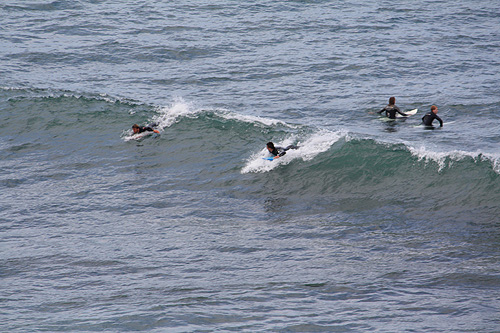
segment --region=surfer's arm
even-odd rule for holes
[[[384,107],[383,109],[382,109],[379,111],[376,112],[379,114],[380,114],[386,110]]]
[[[442,119],[438,116],[436,114],[435,119],[437,119],[439,121],[440,125],[440,127],[443,127],[443,123]]]
[[[408,116],[408,115],[400,110],[399,107],[395,107],[394,109],[400,114],[403,116]]]
[[[286,149],[281,147],[276,147],[276,154],[275,158],[278,158],[284,156],[286,153]]]

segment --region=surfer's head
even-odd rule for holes
[[[438,110],[437,106],[433,105],[431,107],[431,111],[435,114],[437,114]]]
[[[395,97],[390,97],[389,100],[389,105],[395,105],[395,101],[396,101]]]
[[[136,124],[135,123],[132,127],[132,129],[135,135],[136,134],[140,132],[140,129],[138,125]]]
[[[274,144],[272,143],[274,142],[269,142],[268,141],[267,146],[268,151],[272,152],[275,148]]]

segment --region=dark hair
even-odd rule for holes
[[[136,124],[135,124],[131,127],[134,128],[138,128],[140,127]]]
[[[274,149],[275,148],[273,142],[268,142],[267,145],[268,148]]]
[[[395,99],[396,101],[395,97],[390,97],[389,100],[389,105],[394,105],[395,103]]]
[[[434,105],[431,106],[431,111],[433,111],[437,109],[438,108]]]

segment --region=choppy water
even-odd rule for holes
[[[100,1],[5,1],[0,4],[0,240],[0,330],[5,331],[368,331],[500,331],[500,159],[500,75],[500,10],[496,1],[413,1],[403,4],[390,1],[259,1],[255,3],[186,1],[172,3]],[[372,113],[381,109],[392,95],[403,110],[418,108],[417,116],[387,123]],[[297,144],[300,148],[273,162],[264,160],[266,141],[280,145]],[[420,126],[420,119],[433,103],[437,105],[445,126],[431,131]],[[131,135],[131,124],[159,123],[160,134],[136,140]]]

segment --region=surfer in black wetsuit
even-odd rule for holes
[[[395,97],[391,97],[390,96],[389,103],[386,107],[379,111],[377,112],[380,114],[385,111],[385,115],[389,118],[391,119],[395,119],[396,117],[396,112],[402,115],[403,116],[409,116],[401,111],[395,104]]]
[[[298,149],[298,147],[294,145],[290,145],[284,148],[282,147],[275,147],[273,143],[274,142],[268,142],[267,145],[267,149],[273,156],[274,154],[274,158],[278,158],[286,154],[286,151],[290,149]]]
[[[424,125],[427,126],[432,126],[432,121],[433,123],[434,119],[438,120],[440,124],[440,127],[443,127],[443,123],[442,119],[438,116],[437,117],[438,108],[434,105],[431,106],[431,111],[425,114],[423,118],[422,119]]]
[[[156,124],[153,124],[149,126],[145,126],[141,127],[139,125],[135,124],[132,127],[133,133],[136,134],[142,133],[145,132],[152,132],[159,133],[159,131],[153,128]]]

